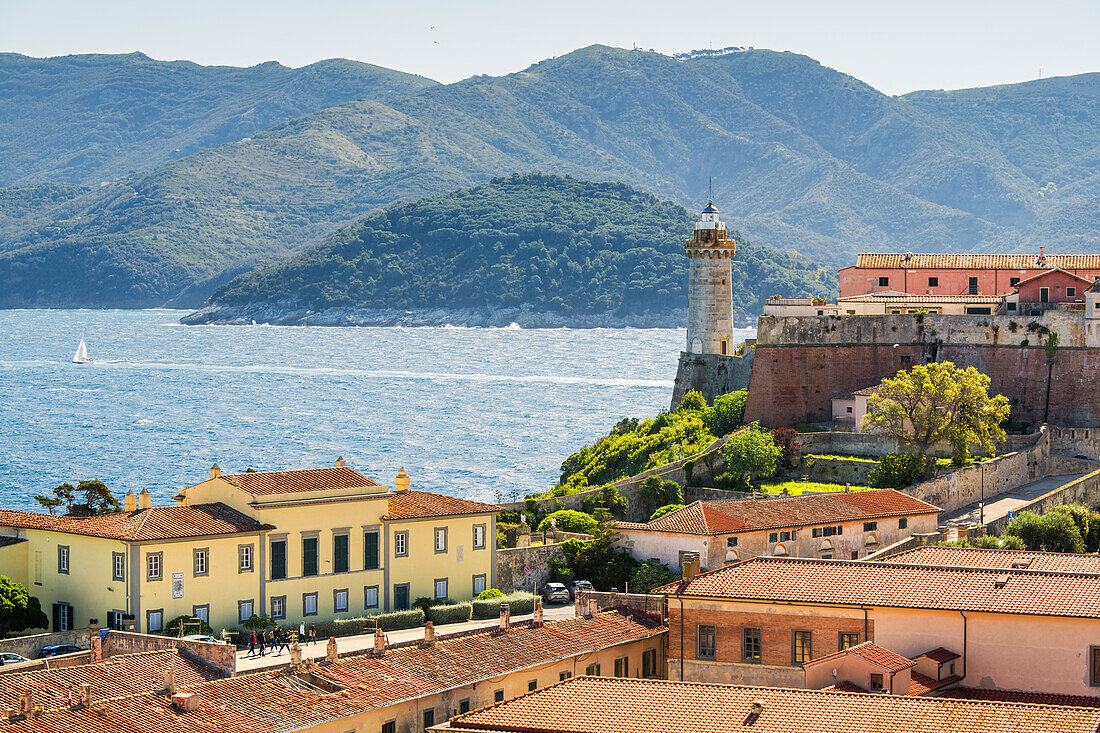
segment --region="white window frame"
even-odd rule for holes
[[[273,596],[270,600],[271,619],[286,619],[286,596]]]
[[[209,557],[208,550],[204,548],[194,550],[193,565],[193,571],[195,576],[203,576],[208,575],[209,569]]]
[[[446,553],[448,549],[448,527],[435,527],[433,531],[433,544],[435,553],[440,554]]]
[[[63,545],[58,545],[58,573],[65,574],[69,574],[70,564],[70,550],[69,546]]]
[[[126,576],[125,572],[126,558],[125,553],[116,552],[112,554],[112,560],[113,564],[112,569],[112,580],[117,581],[124,581]]]
[[[379,586],[375,585],[364,587],[364,608],[368,609],[379,608]],[[373,594],[373,603],[371,603],[372,596]]]
[[[161,553],[149,553],[146,560],[147,564],[147,580],[159,580],[163,578],[162,567],[161,568],[162,558]]]
[[[303,593],[303,616],[318,616],[318,592]],[[310,611],[307,604],[311,599],[312,603],[313,609],[314,610]]]
[[[251,572],[253,569],[253,545],[239,545],[238,552],[239,568],[239,572]]]
[[[238,600],[238,622],[243,623],[248,620],[251,616],[255,614],[255,606],[254,599]],[[244,613],[246,608],[248,611],[247,615]]]
[[[433,588],[434,592],[434,598],[438,600],[446,600],[449,596],[449,578],[438,578],[434,580]],[[441,595],[439,591],[442,583],[443,594]]]
[[[408,557],[408,531],[399,531],[394,533],[394,548],[395,556],[400,557]]]
[[[473,550],[484,549],[486,548],[485,540],[487,532],[485,524],[475,524],[473,527]]]
[[[473,577],[472,588],[474,597],[487,589],[487,574],[475,574]],[[480,589],[478,588],[480,580]]]
[[[334,613],[338,613],[347,612],[349,609],[349,592],[347,588],[333,590]],[[340,603],[341,597],[343,601],[342,608]]]

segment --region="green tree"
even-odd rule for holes
[[[250,630],[262,630],[270,628],[276,625],[273,619],[266,615],[254,614],[242,623],[243,627]]]
[[[29,599],[26,588],[22,585],[5,576],[0,575],[0,635],[27,628],[28,614],[27,614]]]
[[[626,499],[620,493],[617,487],[610,485],[605,485],[600,491],[589,496],[581,503],[584,512],[594,516],[598,515],[601,508],[613,516],[620,518],[624,517],[629,509],[629,505]]]
[[[669,584],[682,578],[681,574],[673,572],[665,565],[654,562],[643,562],[634,570],[629,580],[629,590],[633,593],[648,593],[654,588]]]
[[[683,494],[681,486],[675,481],[663,480],[657,475],[646,477],[639,485],[639,495],[645,508],[650,511],[657,507],[669,504],[678,504],[683,502]]]
[[[167,636],[178,637],[188,634],[214,634],[213,630],[208,623],[199,618],[187,615],[181,615],[172,619],[165,625],[163,633]]]
[[[771,431],[774,443],[782,450],[780,464],[785,469],[794,467],[795,460],[801,447],[798,438],[798,432],[790,428],[778,428]]]
[[[936,465],[935,459],[924,455],[912,453],[884,455],[872,469],[868,478],[871,485],[877,488],[892,488],[899,489],[929,478],[933,475]]]
[[[719,437],[727,435],[743,425],[744,410],[749,392],[745,389],[715,397],[713,404],[704,414],[704,424],[710,433]]]
[[[71,506],[75,489],[70,483],[63,483],[52,490],[51,494],[47,495],[36,495],[32,498],[42,506],[47,509],[50,514],[54,515],[56,509],[62,506],[68,507]]]
[[[25,616],[21,630],[30,629],[49,629],[49,619],[42,609],[40,600],[34,596],[30,596],[28,602]]]
[[[676,412],[702,412],[708,409],[707,402],[700,392],[696,390],[689,390],[682,398],[677,408]]]
[[[727,472],[733,475],[739,488],[747,489],[761,479],[771,476],[775,472],[782,451],[775,443],[770,432],[755,424],[748,429],[740,432],[730,439],[723,449]]]
[[[109,513],[121,509],[120,504],[103,482],[96,480],[82,480],[75,489],[71,484],[65,483],[55,487],[49,495],[37,495],[33,498],[53,515],[58,507],[65,506],[65,515],[86,517]],[[83,499],[78,502],[77,495],[83,495]]]
[[[1018,514],[1007,527],[1006,534],[1018,537],[1025,545],[1028,550],[1058,552],[1081,553],[1085,552],[1085,542],[1080,530],[1070,513],[1063,511],[1051,511],[1041,516],[1027,510]]]
[[[683,508],[684,504],[670,504],[660,507],[654,511],[649,518],[650,522],[678,509]]]
[[[548,515],[537,527],[537,532],[545,532],[550,528],[552,519],[558,530],[571,533],[591,534],[597,530],[598,522],[590,514],[574,510],[558,510]]]
[[[936,442],[944,439],[952,445],[956,460],[967,457],[970,444],[977,444],[990,454],[995,451],[995,444],[1006,439],[1001,424],[1009,416],[1009,400],[1002,395],[989,396],[990,378],[972,367],[960,369],[949,361],[915,366],[881,382],[877,391],[868,398],[868,412],[863,421],[865,428],[890,435],[918,452],[927,454]]]

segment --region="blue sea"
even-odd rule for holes
[[[0,498],[5,508],[36,508],[31,497],[62,483],[98,477],[117,493],[149,487],[157,504],[169,504],[176,489],[205,479],[214,461],[228,472],[328,466],[340,455],[361,472],[388,485],[400,467],[407,467],[416,488],[490,501],[510,499],[553,486],[565,456],[604,434],[623,416],[645,417],[667,408],[684,335],[682,330],[589,329],[345,328],[248,326],[181,326],[176,323],[184,311],[0,311]],[[70,361],[83,332],[93,363],[75,366]]]

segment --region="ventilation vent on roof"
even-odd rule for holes
[[[1018,569],[1024,569],[1029,568],[1034,561],[1034,557],[1026,557],[1024,558],[1017,559],[1012,562],[1012,567]]]
[[[1001,574],[996,577],[995,582],[995,588],[1003,588],[1008,583],[1011,576],[1008,574]]]

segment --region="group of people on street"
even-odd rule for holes
[[[296,639],[300,645],[316,644],[316,628],[314,623],[309,624],[308,631],[305,624],[301,621],[296,638],[293,632],[274,626],[268,630],[261,629],[252,631],[248,638],[248,657],[265,656],[267,651],[271,651],[275,656],[281,655],[285,647],[289,652],[291,643]]]

